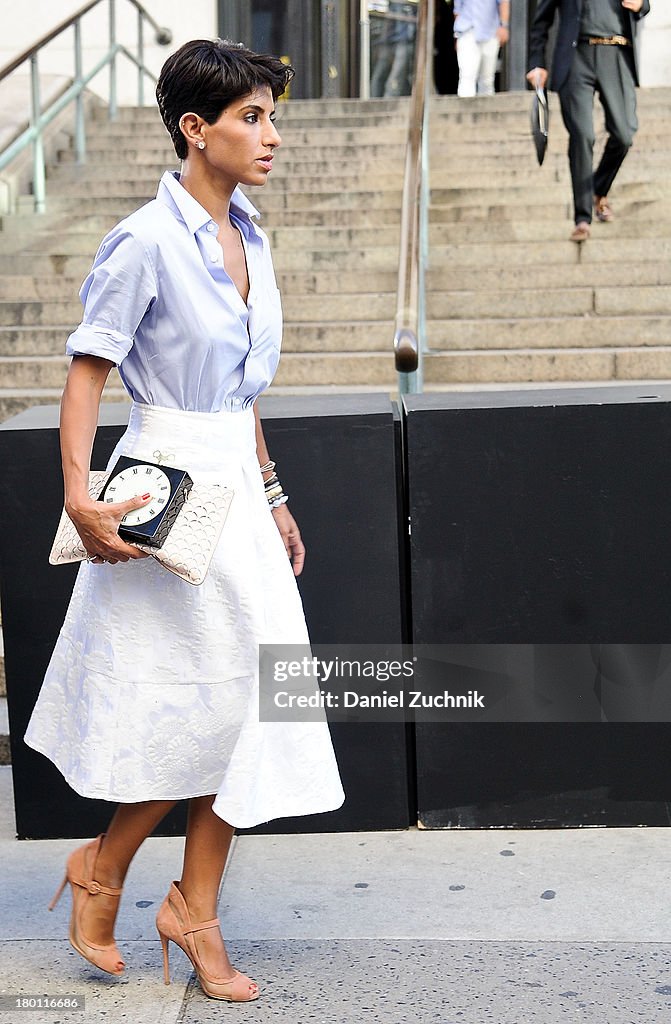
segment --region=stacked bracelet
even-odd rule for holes
[[[271,508],[276,508],[288,501],[288,496],[284,494],[282,486],[277,475],[274,471],[275,463],[271,461],[267,463],[265,467],[261,467],[262,471],[272,471],[271,475],[264,481],[264,486],[266,497]]]

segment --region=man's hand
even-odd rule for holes
[[[510,35],[509,29],[499,26],[496,32],[496,37],[500,46],[503,46],[509,41]]]
[[[272,509],[272,513],[290,559],[295,577],[302,573],[305,557],[305,548],[302,541],[299,529],[293,517],[289,511],[285,503],[276,508]]]
[[[548,76],[547,69],[536,67],[528,72],[526,76],[527,81],[529,81],[533,88],[539,88],[544,89],[546,85]],[[636,2],[636,0],[626,0],[626,2]]]
[[[643,0],[622,0],[622,6],[626,9],[630,10],[634,13],[638,13],[642,9]]]

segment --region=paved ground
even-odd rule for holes
[[[70,1024],[202,1024],[235,1016],[236,1021],[293,1024],[420,1024],[559,1024],[565,1020],[591,1024],[646,1024],[671,1020],[671,926],[668,909],[669,830],[660,829],[452,832],[419,831],[297,836],[247,836],[237,839],[228,867],[219,907],[233,960],[263,985],[259,1002],[235,1007],[205,999],[182,952],[171,945],[172,985],[163,986],[160,947],[152,920],[169,881],[179,873],[181,839],[149,839],[136,859],[128,880],[116,935],[129,968],[122,979],[110,979],[82,961],[65,940],[70,899],[66,895],[52,915],[45,908],[59,880],[70,841],[17,842],[14,837],[10,768],[0,768],[0,856],[3,866],[0,912],[0,994],[84,996],[85,1010],[23,1013],[0,1010],[0,1022]]]

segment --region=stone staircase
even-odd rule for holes
[[[565,131],[553,102],[550,149],[543,168],[536,166],[528,125],[529,94],[506,94],[467,101],[435,96],[431,113],[431,160],[430,263],[427,300],[430,353],[424,370],[429,389],[513,383],[658,379],[671,376],[671,89],[652,89],[639,92],[640,133],[612,193],[617,221],[594,226],[592,239],[581,247],[569,242],[570,200]],[[266,188],[249,191],[272,242],[286,319],[284,353],[274,389],[394,389],[395,377],[391,356],[407,100],[295,101],[280,107],[279,127],[285,142]],[[7,416],[32,403],[57,401],[65,375],[64,340],[82,313],[76,294],[103,233],[120,218],[153,196],[162,170],[176,164],[155,109],[124,109],[113,125],[101,116],[89,126],[87,166],[77,168],[68,149],[48,174],[48,214],[35,218],[27,196],[16,215],[3,218],[0,240],[0,416]],[[111,377],[106,397],[120,397],[120,381]]]

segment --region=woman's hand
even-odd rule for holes
[[[87,499],[65,507],[87,551],[89,559],[97,564],[104,562],[114,563],[148,557],[148,554],[123,541],[118,532],[120,522],[128,512],[142,507],[152,499],[150,495],[136,497],[123,502],[109,503]]]
[[[293,517],[289,511],[286,502],[278,507],[272,509],[272,513],[290,559],[295,576],[299,576],[303,569],[305,557],[305,548],[302,541],[299,529]]]

